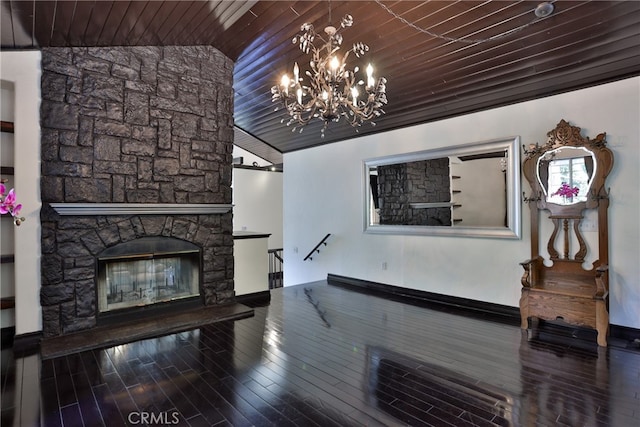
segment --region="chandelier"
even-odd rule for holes
[[[299,43],[300,50],[312,56],[309,62],[310,70],[306,70],[307,82],[300,74],[300,68],[296,62],[293,68],[293,79],[287,74],[283,75],[280,84],[272,87],[272,102],[278,102],[285,107],[290,117],[282,119],[282,123],[287,122],[287,126],[294,125],[293,130],[302,132],[306,124],[315,119],[323,122],[321,133],[322,138],[330,122],[339,122],[341,117],[356,129],[368,121],[375,126],[371,120],[384,114],[383,105],[387,104],[386,91],[386,79],[382,77],[374,80],[372,64],[367,65],[363,78],[358,78],[359,66],[348,70],[346,61],[352,52],[359,59],[370,49],[367,45],[360,42],[355,44],[341,56],[340,51],[343,40],[340,31],[353,25],[352,15],[347,15],[341,19],[340,29],[330,26],[324,29],[327,39],[316,33],[312,24],[306,23],[301,26],[300,33],[293,38],[293,44]],[[315,46],[316,39],[323,44],[319,47]]]

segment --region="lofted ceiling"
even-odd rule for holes
[[[30,49],[49,46],[178,45],[212,45],[234,61],[235,121],[237,138],[252,152],[263,151],[265,157],[276,158],[284,153],[372,133],[413,125],[589,86],[640,74],[640,1],[554,1],[554,14],[538,19],[533,12],[540,1],[227,1],[26,1],[2,0],[1,49]],[[301,65],[309,61],[291,41],[303,23],[310,22],[320,31],[329,24],[329,10],[335,27],[346,13],[354,17],[354,26],[344,31],[345,46],[362,41],[371,47],[364,60],[374,63],[376,74],[387,78],[388,106],[376,126],[364,125],[356,131],[344,122],[331,124],[323,140],[320,135],[321,124],[311,124],[300,134],[280,122],[284,113],[272,104],[270,89],[296,60]],[[454,39],[475,39],[471,44]]]

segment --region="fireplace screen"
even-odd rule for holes
[[[138,242],[132,245],[124,244],[104,256],[98,258],[98,306],[101,313],[122,309],[142,306],[199,296],[200,253],[198,249],[176,248],[172,238],[172,242],[156,243],[152,241]],[[131,249],[139,252],[146,243],[149,250],[144,253],[131,253]],[[191,245],[190,243],[179,241],[180,246]]]

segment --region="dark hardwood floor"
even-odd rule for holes
[[[14,355],[10,349],[2,352],[2,425],[87,426],[162,425],[207,426],[396,426],[401,425],[432,426],[640,426],[640,352],[612,347],[598,349],[595,344],[579,345],[573,342],[540,339],[529,341],[518,326],[392,301],[320,283],[271,290],[270,304],[256,307],[254,317],[218,322],[180,333],[43,360],[39,355]]]

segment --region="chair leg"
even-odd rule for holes
[[[528,301],[529,291],[527,288],[523,288],[522,291],[521,297],[519,302],[521,318],[521,329],[528,329],[529,307]]]
[[[608,312],[606,306],[606,302],[603,300],[597,300],[596,303],[596,319],[597,341],[599,346],[606,347],[607,345],[607,338],[609,326],[609,317]]]
[[[530,318],[530,327],[528,331],[529,340],[534,340],[539,338],[540,328],[539,330],[540,319],[534,316]]]

